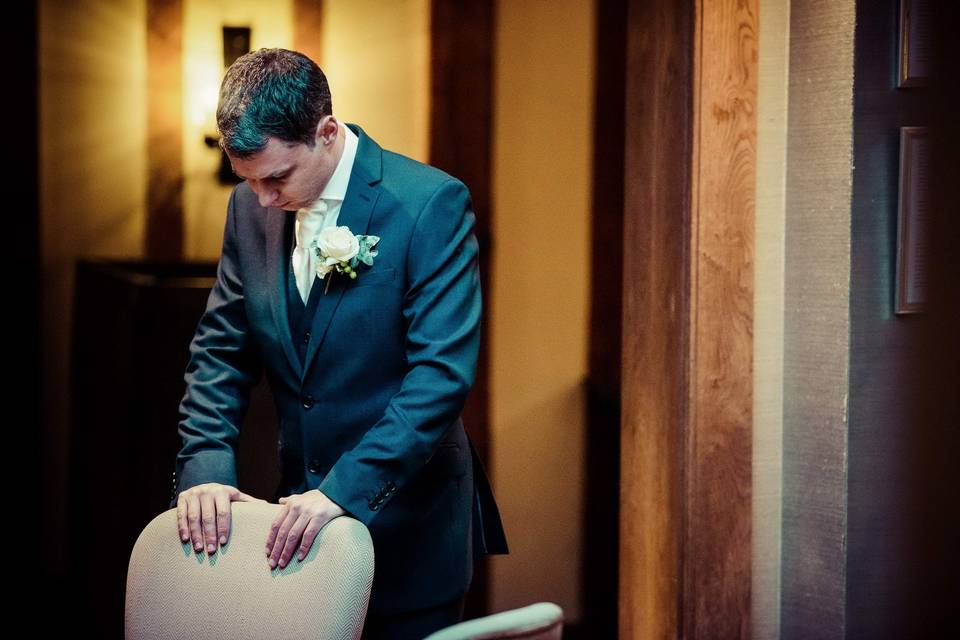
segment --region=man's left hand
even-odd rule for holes
[[[280,498],[279,503],[284,507],[272,524],[265,548],[271,570],[279,564],[282,570],[296,551],[299,563],[308,554],[317,535],[321,528],[334,518],[346,514],[346,511],[318,490],[314,489],[303,493]]]

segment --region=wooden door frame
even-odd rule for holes
[[[469,188],[476,218],[475,231],[479,246],[479,267],[482,291],[491,292],[492,219],[491,172],[492,153],[493,59],[495,16],[495,4],[484,0],[432,0],[430,27],[430,164],[460,178]],[[490,368],[489,331],[492,308],[490,296],[484,295],[481,345],[475,382],[462,413],[465,425],[492,482],[492,469],[488,462],[489,456]],[[475,565],[464,613],[465,619],[480,617],[488,612],[489,558],[485,556]]]
[[[628,12],[626,95],[620,539],[619,622],[620,638],[673,637],[746,637],[750,634],[752,434],[753,216],[756,184],[757,0],[742,3],[659,0],[631,0]]]

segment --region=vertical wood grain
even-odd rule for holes
[[[756,162],[757,0],[632,1],[628,20],[624,253],[624,286],[620,621],[620,638],[750,637],[753,260]]]
[[[684,440],[687,407],[689,296],[688,256],[690,235],[692,43],[694,14],[692,2],[631,0],[628,10],[626,68],[623,289],[619,625],[621,640],[681,637],[680,603],[683,596],[682,561]]]
[[[705,0],[699,5],[697,37],[695,41],[693,195],[691,218],[691,347],[689,399],[690,405],[686,450],[687,468],[684,628],[687,637],[750,637],[751,546],[753,287],[758,45],[758,0]]]

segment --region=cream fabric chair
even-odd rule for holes
[[[560,640],[562,636],[563,618],[562,610],[558,605],[548,602],[541,602],[524,607],[490,615],[456,624],[431,634],[423,640],[485,640],[522,638],[526,640]]]
[[[298,564],[295,554],[286,568],[270,570],[264,548],[271,523],[282,507],[276,504],[233,502],[231,534],[228,544],[212,555],[194,553],[191,543],[181,544],[178,533],[175,508],[164,512],[149,523],[138,538],[130,558],[126,587],[125,632],[126,640],[169,639],[313,639],[346,640],[360,638],[369,599],[374,567],[373,546],[368,530],[360,521],[344,516],[333,519],[319,532],[307,557]]]

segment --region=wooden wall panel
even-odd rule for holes
[[[182,42],[183,8],[181,0],[147,0],[147,110],[147,154],[148,172],[145,249],[146,259],[177,261],[183,257],[183,189],[184,183],[182,151]]]
[[[750,629],[753,253],[756,158],[757,0],[735,2],[634,1],[628,19],[625,199],[620,621],[620,638],[675,637],[749,637]]]
[[[758,0],[719,1],[701,3],[695,44],[693,194],[691,221],[691,311],[690,410],[686,448],[687,470],[684,625],[687,637],[749,637],[751,568],[752,401],[754,214],[755,209]]]
[[[589,358],[587,384],[586,464],[583,517],[583,606],[582,625],[594,638],[614,638],[617,632],[619,503],[609,497],[618,495],[620,479],[620,416],[622,305],[623,239],[624,205],[624,125],[627,0],[598,0],[596,7],[595,68],[592,189],[590,311],[589,322]]]
[[[628,9],[627,34],[624,211],[620,539],[619,636],[622,640],[679,637],[681,629],[678,606],[682,594],[683,456],[687,401],[689,298],[688,256],[689,252],[692,122],[691,110],[693,3],[632,0]]]
[[[293,11],[293,38],[294,42],[293,49],[306,55],[323,69],[322,50],[322,24],[323,4],[322,0],[294,0]]]

